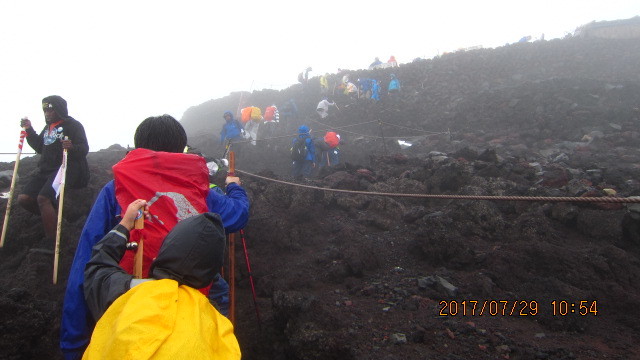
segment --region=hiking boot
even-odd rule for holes
[[[46,238],[43,238],[35,244],[33,245],[35,246],[30,249],[29,248],[29,253],[47,255],[54,255],[55,241],[56,240],[49,239],[45,237]]]

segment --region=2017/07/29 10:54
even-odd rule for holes
[[[494,316],[535,316],[539,314],[539,302],[534,300],[450,300],[443,300],[439,302],[440,306],[439,316],[481,316],[485,315]],[[598,312],[597,307],[597,300],[584,300],[575,302],[564,300],[555,300],[551,302],[553,316],[565,316],[571,314],[577,314],[582,316],[591,315],[596,316]]]

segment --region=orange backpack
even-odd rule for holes
[[[241,120],[243,123],[247,123],[251,118],[252,111],[252,107],[248,107],[241,109]]]

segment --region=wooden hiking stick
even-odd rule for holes
[[[143,254],[144,250],[143,246],[144,240],[142,236],[141,236],[138,242],[138,244],[134,258],[133,271],[134,278],[138,279],[142,279],[143,275]],[[138,217],[137,217],[134,223],[134,229],[144,229],[144,217],[141,212]]]
[[[59,196],[57,225],[56,238],[54,253],[53,281],[53,284],[57,284],[57,278],[60,248],[61,232],[62,218],[64,197],[65,189],[66,177],[66,173],[68,154],[68,150],[63,148],[63,157],[61,169],[62,169],[60,188]],[[65,137],[65,140],[68,140],[68,137]]]
[[[4,220],[0,242],[0,248],[3,247],[7,229],[8,225],[9,216],[11,208],[11,204],[15,188],[15,184],[17,176],[21,154],[24,141],[26,136],[26,132],[23,128],[20,133],[20,138],[13,172],[7,204]]]
[[[229,289],[230,287],[229,296],[229,318],[233,326],[235,326],[235,233],[231,233],[229,236]],[[228,176],[235,176],[235,155],[233,151],[229,151],[229,167]]]

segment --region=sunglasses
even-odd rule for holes
[[[53,110],[53,105],[50,103],[43,103],[42,105],[43,111],[52,110]]]

